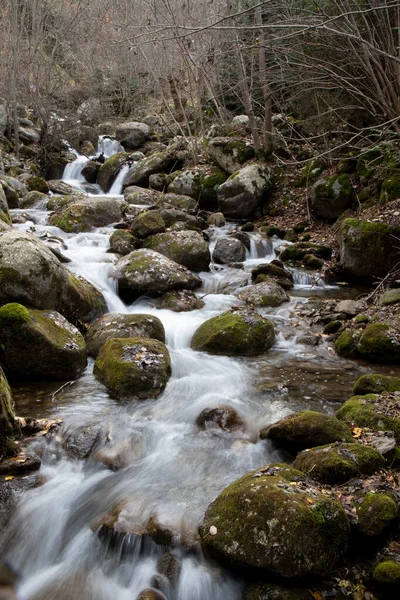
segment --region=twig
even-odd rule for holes
[[[76,382],[74,381],[76,380],[73,380],[69,381],[64,384],[53,393],[52,396],[51,400],[52,402],[55,400],[55,396],[60,392],[66,387],[69,385],[71,385]]]

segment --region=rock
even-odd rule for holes
[[[0,234],[0,306],[12,302],[17,302],[29,307],[40,309],[56,310],[72,322],[79,320],[89,321],[106,312],[106,304],[100,292],[84,279],[76,277],[64,266],[60,262],[46,245],[31,234],[20,231],[11,230]]]
[[[95,128],[85,125],[81,124],[67,132],[67,139],[71,145],[75,150],[79,152],[82,143],[86,141],[90,141],[96,147],[98,140],[98,134]]]
[[[12,224],[11,218],[9,213],[7,201],[2,185],[0,183],[0,221],[5,223],[6,224],[11,226]]]
[[[275,335],[274,328],[271,322],[255,313],[249,310],[230,310],[216,317],[209,319],[196,330],[192,338],[191,347],[195,350],[206,351],[213,354],[244,355],[254,355],[262,353],[268,350],[273,344],[275,340]]]
[[[329,220],[336,220],[344,211],[352,206],[355,196],[355,191],[348,175],[342,174],[319,179],[311,188],[311,195],[310,208],[314,215],[318,218]]]
[[[335,349],[338,355],[344,358],[350,358],[357,357],[357,346],[361,336],[361,332],[357,330],[347,329],[340,334],[340,335],[335,341]]]
[[[220,211],[228,218],[243,219],[250,217],[271,195],[273,187],[273,175],[270,168],[260,164],[252,164],[235,173],[224,183],[219,186],[218,191],[218,206]]]
[[[186,312],[194,310],[198,310],[204,307],[205,303],[192,292],[185,290],[179,290],[166,293],[152,302],[152,305],[159,309],[167,309],[176,312]]]
[[[97,182],[98,174],[100,168],[100,164],[97,162],[93,160],[89,160],[83,168],[81,172],[81,174],[85,179],[88,183],[94,184]]]
[[[44,169],[43,174],[46,180],[60,180],[63,176],[63,174],[67,165],[72,162],[76,159],[76,155],[71,152],[62,152],[61,149],[56,152],[52,152],[49,156],[48,163]]]
[[[8,123],[8,118],[7,105],[6,101],[2,98],[0,100],[0,135],[4,135],[6,131]]]
[[[385,465],[385,460],[381,454],[373,448],[354,443],[337,443],[335,444],[321,446],[306,450],[298,454],[293,464],[293,468],[297,469],[309,475],[314,479],[322,483],[333,485],[345,482],[361,474],[371,475]]]
[[[354,386],[353,391],[354,395],[378,394],[385,391],[392,392],[400,391],[400,378],[376,374],[368,374],[360,377]]]
[[[389,306],[393,305],[398,304],[400,303],[400,289],[390,289],[385,292],[381,295],[379,299],[379,303],[383,306]]]
[[[219,406],[215,408],[207,408],[203,410],[196,420],[196,425],[200,428],[205,430],[216,429],[221,429],[224,431],[234,431],[243,428],[243,422],[235,410],[228,406]]]
[[[358,521],[357,524],[357,529],[367,537],[378,537],[385,533],[387,530],[398,517],[398,508],[396,503],[392,497],[388,494],[382,493],[367,493],[362,500],[362,504],[357,504],[356,509]]]
[[[158,559],[157,564],[157,571],[168,579],[169,583],[173,586],[177,584],[181,570],[182,565],[180,559],[176,556],[170,552],[166,552]]]
[[[11,390],[3,370],[0,365],[0,456],[4,457],[15,453],[16,449],[12,439],[15,435],[19,433],[19,427],[15,419],[15,416],[13,410],[13,402]]]
[[[119,293],[123,296],[129,296],[152,292],[162,293],[176,289],[195,289],[201,285],[201,279],[192,273],[182,265],[180,265],[157,252],[147,249],[140,249],[132,252],[118,261],[114,267],[113,274],[118,283]]]
[[[7,458],[3,458],[0,464],[0,475],[19,475],[31,471],[38,470],[41,465],[41,460],[37,455],[24,449],[17,448],[18,453],[14,452],[14,456]]]
[[[21,208],[25,209],[28,208],[45,208],[49,198],[46,194],[40,192],[34,191],[30,191],[21,201]]]
[[[150,174],[151,175],[158,173],[168,173],[175,168],[178,168],[176,159],[170,151],[166,151],[162,152],[156,152],[152,154],[144,159],[137,162],[131,167],[126,176],[123,183],[124,187],[135,185],[142,187],[148,187]]]
[[[128,122],[117,125],[116,130],[116,138],[124,148],[134,150],[138,148],[149,138],[150,132],[150,128],[147,124],[139,122]]]
[[[63,442],[62,446],[67,455],[74,459],[83,460],[89,456],[96,445],[100,440],[101,427],[97,425],[81,426],[77,429],[67,433]]]
[[[269,281],[273,280],[282,288],[287,291],[293,287],[293,277],[291,273],[283,268],[271,263],[267,263],[265,264],[261,264],[256,267],[251,271],[252,279],[256,284],[261,283],[265,281]]]
[[[355,219],[345,219],[341,224],[338,236],[340,259],[341,266],[344,273],[351,280],[369,281],[374,278],[379,278],[385,276],[398,259],[398,253],[395,249],[395,244],[391,236],[393,232],[387,223],[368,222]]]
[[[268,280],[246,288],[237,293],[238,298],[247,304],[258,307],[274,306],[278,306],[285,302],[290,300],[284,289],[278,284],[272,280]]]
[[[213,261],[222,264],[227,264],[235,262],[241,262],[245,260],[246,254],[246,249],[242,242],[234,238],[222,237],[218,239],[212,255]]]
[[[263,569],[280,577],[291,578],[320,575],[328,571],[347,550],[350,528],[345,512],[339,503],[313,489],[302,491],[292,482],[301,482],[304,476],[293,468],[282,465],[272,465],[249,473],[225,489],[207,509],[201,529],[203,551],[216,559],[235,566]]]
[[[0,307],[0,360],[11,377],[21,379],[36,379],[45,378],[59,380],[76,379],[87,366],[86,347],[84,339],[80,332],[61,315],[55,311],[44,311],[28,309],[18,303],[10,303]]]
[[[175,177],[168,186],[168,192],[192,197],[198,202],[201,209],[208,210],[214,210],[217,206],[217,191],[220,185],[226,181],[227,177],[225,173],[217,167],[207,165],[206,169],[199,167],[195,170],[183,171]]]
[[[56,200],[54,213],[50,216],[49,223],[54,226],[58,227],[68,233],[88,232],[94,228],[108,225],[119,221],[126,205],[123,201],[115,197],[99,196],[92,197],[78,196],[69,196],[58,198]]]
[[[349,300],[343,300],[337,303],[335,311],[338,313],[343,313],[349,317],[354,317],[365,309],[365,303],[359,301]]]
[[[355,396],[349,399],[336,413],[337,418],[353,426],[368,428],[377,431],[392,431],[396,438],[397,443],[400,444],[400,411],[398,405],[399,400],[398,391],[392,394],[386,393],[381,395],[371,394],[360,396]]]
[[[60,195],[64,196],[71,195],[75,196],[79,194],[75,188],[68,184],[60,180],[49,180],[47,182],[49,190],[54,194]]]
[[[332,254],[332,250],[328,247],[321,244],[318,244],[306,242],[298,242],[286,247],[279,255],[279,259],[284,262],[291,261],[302,261],[306,255],[312,255],[319,258],[326,260],[330,260]]]
[[[197,228],[201,230],[207,229],[207,225],[201,217],[188,214],[182,210],[172,208],[168,209],[162,209],[160,213],[167,227],[171,227],[178,222],[182,222],[186,224],[188,228]]]
[[[353,439],[348,426],[334,417],[329,416],[316,412],[307,410],[290,415],[260,431],[260,438],[271,440],[279,447],[292,452],[298,452],[305,449],[336,442],[352,442]]]
[[[240,138],[224,137],[217,137],[208,141],[207,148],[207,152],[210,158],[224,171],[229,174],[232,174],[241,169],[244,163],[253,158],[254,158],[255,154],[253,146]]]
[[[106,160],[100,167],[98,171],[97,178],[97,184],[101,187],[104,192],[108,192],[112,186],[113,183],[118,173],[122,166],[126,163],[129,156],[126,152],[119,152]]]
[[[129,231],[120,229],[114,231],[109,240],[110,246],[109,251],[124,256],[128,254],[139,247],[141,241]]]
[[[400,198],[400,179],[398,175],[390,178],[382,182],[380,196],[379,201],[380,199],[380,204],[386,204],[396,199]]]
[[[19,127],[18,134],[21,141],[26,144],[31,144],[31,143],[35,144],[39,143],[40,139],[40,131],[37,130],[30,127]]]
[[[135,218],[131,225],[131,229],[132,233],[140,238],[144,238],[160,233],[164,232],[166,227],[164,220],[161,216],[159,211],[148,211],[140,214]]]
[[[400,564],[391,559],[388,559],[381,562],[376,565],[373,571],[373,579],[380,584],[393,585],[398,585],[400,582]]]
[[[169,353],[165,345],[158,340],[142,338],[129,338],[123,339],[111,338],[101,348],[95,364],[94,371],[96,378],[104,384],[113,396],[122,400],[139,400],[158,397],[164,389],[171,375],[171,365]]]
[[[357,346],[357,350],[362,357],[374,362],[388,363],[392,363],[396,364],[400,363],[400,332],[396,329],[384,323],[372,323],[367,325],[361,336]]]
[[[30,176],[26,181],[26,183],[30,191],[35,191],[40,192],[44,194],[48,194],[49,188],[47,183],[43,178],[36,176]]]
[[[15,478],[15,477],[7,481],[0,481],[0,526],[3,531],[9,519],[13,513],[18,503],[20,497],[22,493],[39,485],[39,478],[35,475],[29,475],[27,476],[22,476]]]
[[[323,262],[323,261],[317,258],[312,254],[307,254],[303,257],[303,261],[304,265],[307,269],[314,270],[318,270],[322,268],[324,263]]]
[[[165,194],[157,191],[156,190],[144,189],[137,186],[129,186],[126,190],[129,194],[124,193],[125,199],[130,205],[141,205],[156,206],[162,209],[169,209],[174,208],[179,209],[182,211],[191,210],[195,210],[197,204],[195,200],[187,196],[178,195],[169,193]]]
[[[111,338],[150,338],[165,342],[165,332],[164,327],[160,320],[154,316],[146,314],[131,314],[109,313],[94,322],[88,329],[85,336],[86,340],[88,353],[95,358],[104,344]]]
[[[137,600],[166,600],[166,597],[160,592],[156,590],[152,589],[147,589],[143,591],[142,591],[137,598]]]
[[[245,587],[245,590],[243,600],[309,600],[309,596],[308,592],[303,590],[289,589],[285,588],[278,584],[265,582],[261,582],[259,583],[253,583]]]
[[[149,237],[143,242],[143,247],[157,252],[193,271],[209,271],[210,253],[208,244],[200,234],[194,231],[180,231],[178,232],[167,232]]]
[[[223,213],[219,212],[215,213],[213,213],[208,216],[207,221],[208,225],[218,227],[222,227],[224,226],[226,222]]]

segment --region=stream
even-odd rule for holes
[[[18,416],[63,418],[63,427],[53,439],[33,438],[29,445],[41,455],[40,486],[25,492],[2,538],[3,552],[20,573],[19,597],[24,600],[135,600],[142,590],[152,587],[159,557],[167,550],[140,533],[151,516],[175,533],[173,552],[182,564],[175,585],[162,590],[168,600],[241,600],[243,583],[217,565],[205,560],[193,538],[209,503],[229,484],[252,469],[286,458],[265,441],[258,440],[258,430],[292,412],[307,408],[330,414],[350,395],[353,384],[362,373],[374,371],[369,365],[340,359],[323,338],[318,346],[299,345],[295,338],[310,332],[308,325],[296,314],[299,306],[315,295],[322,298],[351,296],[352,291],[316,283],[308,272],[293,271],[295,283],[289,301],[276,308],[258,310],[274,322],[278,339],[269,353],[249,358],[213,356],[190,349],[190,339],[201,323],[241,303],[232,292],[251,281],[250,273],[256,264],[272,261],[283,241],[263,239],[260,234],[250,232],[251,244],[242,270],[219,266],[200,274],[204,284],[197,292],[205,301],[204,309],[180,313],[152,307],[152,298],[144,296],[129,307],[121,301],[109,273],[116,256],[107,251],[113,227],[103,227],[89,233],[69,234],[47,224],[49,212],[43,208],[10,211],[27,214],[33,219],[14,226],[41,237],[47,233],[60,237],[65,243],[64,255],[71,260],[68,267],[94,284],[104,295],[110,312],[154,314],[163,322],[172,363],[172,377],[159,399],[123,404],[115,401],[93,375],[93,359],[80,379],[59,390],[60,383],[46,382],[12,388]],[[123,451],[126,462],[124,467],[113,472],[93,456],[81,461],[67,457],[60,441],[85,427],[100,426],[102,434],[95,453],[112,457]],[[204,409],[223,404],[235,409],[245,424],[243,429],[227,432],[217,429],[199,430],[194,421]],[[80,172],[89,158],[80,156],[65,169],[64,181],[87,194],[104,193],[85,182]],[[122,507],[116,528],[128,534],[99,536],[93,525],[117,505]],[[106,158],[119,151],[119,143],[101,137],[98,149]],[[120,196],[126,171],[122,168],[108,195]],[[219,236],[227,234],[234,224],[212,229],[211,250]]]

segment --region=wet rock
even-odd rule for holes
[[[363,498],[361,504],[357,504],[356,510],[358,519],[357,528],[362,534],[369,538],[382,536],[398,517],[398,508],[396,502],[389,494],[381,493],[367,493]]]
[[[109,251],[124,256],[137,249],[140,244],[140,240],[134,235],[128,231],[121,229],[117,229],[119,230],[114,231],[109,240],[110,246]]]
[[[152,236],[145,240],[143,246],[144,247],[157,252],[185,267],[196,272],[209,270],[210,254],[208,243],[204,239],[201,234],[194,231],[181,231],[179,232],[167,232]]]
[[[314,335],[310,335],[297,336],[296,339],[296,343],[299,344],[310,346],[314,347],[319,345],[321,338],[322,337],[317,334]]]
[[[19,474],[37,470],[41,467],[41,460],[37,455],[33,453],[23,449],[15,457],[9,458],[3,458],[0,463],[0,475],[17,475]]]
[[[137,435],[133,435],[126,439],[113,441],[109,441],[93,452],[90,459],[103,464],[108,468],[114,471],[124,468],[131,464],[135,460],[142,456],[143,450],[143,444],[141,436]]]
[[[81,174],[85,179],[88,183],[95,184],[97,181],[98,173],[100,168],[100,164],[93,160],[89,160],[83,168],[81,172]]]
[[[15,302],[35,308],[57,310],[73,323],[78,320],[89,321],[103,314],[106,310],[106,304],[100,292],[85,280],[77,277],[61,264],[46,245],[31,234],[20,231],[9,230],[0,235],[0,305]]]
[[[293,483],[301,481],[304,476],[293,468],[281,465],[272,465],[249,473],[225,489],[207,509],[201,529],[203,551],[214,558],[236,566],[264,569],[280,577],[291,578],[322,574],[330,569],[345,552],[349,542],[349,524],[342,505],[313,489],[306,492],[299,489]]]
[[[377,374],[368,374],[360,377],[354,386],[353,391],[354,395],[378,394],[385,391],[392,392],[400,391],[400,378],[396,377],[388,376]]]
[[[126,152],[119,152],[106,160],[100,167],[97,174],[97,184],[101,187],[103,191],[107,193],[110,189],[122,166],[126,163],[129,156]]]
[[[175,535],[173,531],[163,524],[158,521],[157,517],[152,516],[149,520],[146,526],[146,531],[153,540],[157,545],[166,546],[173,545]]]
[[[342,174],[338,176],[336,175],[320,179],[312,186],[311,195],[310,207],[314,215],[318,218],[329,220],[336,220],[346,209],[351,207],[355,197],[355,192],[350,179],[347,175]]]
[[[150,132],[150,128],[147,124],[139,122],[127,122],[117,125],[116,130],[116,138],[124,148],[134,150],[138,148],[149,138]]]
[[[334,321],[329,321],[329,323],[325,326],[323,330],[323,334],[328,335],[330,335],[336,333],[342,328],[343,324],[344,323],[340,320],[332,320]]]
[[[329,260],[332,254],[332,250],[328,247],[321,244],[317,244],[309,242],[298,242],[287,247],[280,253],[279,257],[283,262],[292,261],[302,261],[306,255],[311,254],[316,257],[320,258],[324,260]]]
[[[165,222],[161,215],[159,211],[148,211],[142,213],[135,218],[131,225],[131,229],[132,233],[140,238],[145,238],[149,236],[164,232],[166,227]]]
[[[9,518],[12,514],[17,504],[22,493],[39,485],[40,481],[37,475],[29,475],[27,476],[19,476],[7,481],[0,481],[0,528],[4,528]]]
[[[206,167],[200,166],[193,170],[183,171],[176,176],[168,186],[168,192],[189,196],[193,198],[199,203],[199,207],[206,210],[212,210],[216,208],[217,204],[217,191],[219,186],[226,181],[227,175],[220,168],[207,165]]]
[[[40,192],[44,194],[47,194],[49,190],[48,184],[43,178],[36,176],[30,176],[26,181],[26,183],[30,191],[35,191]]]
[[[107,341],[102,347],[99,353],[95,364],[94,371],[96,378],[104,384],[113,396],[122,400],[138,400],[150,398],[157,398],[163,391],[171,375],[171,365],[169,353],[165,345],[161,342],[152,339],[140,338],[113,339]]]
[[[145,589],[147,590],[142,591],[137,598],[137,600],[166,600],[166,597],[160,592],[156,590],[149,589]]]
[[[64,196],[69,195],[76,195],[78,191],[74,187],[60,180],[48,180],[47,183],[49,189],[52,193]]]
[[[301,452],[296,458],[293,464],[293,467],[309,475],[314,479],[320,482],[332,485],[345,482],[359,474],[372,474],[384,466],[385,461],[381,454],[375,449],[355,443],[338,443],[334,444],[317,447]]]
[[[15,416],[13,410],[13,402],[11,390],[2,368],[0,367],[0,456],[2,457],[14,454],[16,451],[16,445],[13,443],[12,438],[19,433],[19,426],[15,419]]]
[[[293,286],[293,277],[291,273],[283,268],[271,263],[264,264],[260,264],[251,271],[252,281],[258,283],[262,281],[259,277],[262,276],[271,280],[275,280],[284,290],[290,290]]]
[[[361,336],[361,332],[357,330],[347,329],[340,334],[340,335],[335,341],[335,349],[338,355],[344,358],[349,358],[356,357],[358,353],[357,348]]]
[[[240,138],[224,137],[216,137],[208,141],[207,148],[207,152],[213,162],[214,161],[224,172],[231,174],[241,169],[244,163],[253,158],[255,154],[253,146]]]
[[[0,359],[10,376],[14,378],[25,379],[45,378],[59,380],[76,379],[87,366],[86,345],[83,337],[78,330],[56,311],[43,311],[28,309],[18,303],[10,303],[0,307]]]
[[[271,170],[266,166],[259,164],[254,164],[245,167],[230,177],[226,182],[219,186],[218,191],[218,203],[219,209],[226,217],[240,219],[249,218],[260,207],[262,203],[267,201],[272,192],[273,186],[273,175]]]
[[[3,189],[2,185],[0,185],[0,222],[4,222],[6,224],[10,226],[12,225],[11,217],[9,212],[7,200]]]
[[[374,394],[370,394],[362,396],[355,396],[349,399],[337,412],[337,418],[347,423],[355,425],[359,427],[367,427],[376,431],[392,431],[396,437],[397,443],[400,443],[400,411],[399,406],[400,396],[400,392],[389,393],[387,392],[380,395]]]
[[[278,306],[290,299],[283,288],[273,280],[268,280],[246,288],[237,294],[238,298],[247,304],[258,307],[274,306]]]
[[[205,303],[192,292],[186,291],[185,290],[181,291],[178,290],[165,293],[160,297],[156,299],[151,303],[158,309],[168,309],[177,312],[186,312],[194,310],[198,310],[204,307]]]
[[[162,323],[156,316],[145,314],[131,314],[109,313],[94,322],[88,329],[85,335],[88,353],[92,356],[96,358],[102,347],[110,338],[150,338],[165,342],[165,331]]]
[[[119,221],[126,206],[124,202],[119,199],[105,196],[87,197],[83,196],[79,197],[68,196],[63,198],[57,198],[54,208],[54,213],[50,216],[49,223],[54,226],[56,226],[68,233],[88,232],[94,228],[108,225]]]
[[[181,561],[178,557],[171,553],[167,552],[160,557],[157,562],[157,571],[166,577],[171,585],[175,586],[178,581],[181,569]]]
[[[222,264],[227,264],[235,262],[240,262],[245,260],[246,254],[246,249],[242,242],[233,238],[223,237],[218,239],[212,256],[214,262]]]
[[[40,192],[34,191],[30,191],[21,201],[21,208],[25,209],[28,208],[37,208],[41,206],[45,206],[49,198],[46,194]]]
[[[91,453],[93,449],[100,439],[101,428],[97,425],[90,425],[88,426],[83,426],[66,435],[62,445],[66,453],[72,458],[82,460],[88,457]]]
[[[201,279],[197,276],[193,274],[187,269],[157,252],[147,249],[141,249],[132,252],[118,261],[115,266],[113,271],[113,275],[117,280],[120,294],[125,295],[137,294],[149,292],[156,292],[161,293],[176,289],[193,289],[201,285]]]
[[[205,408],[196,419],[196,425],[200,428],[205,430],[216,429],[221,429],[224,431],[234,431],[243,427],[243,422],[235,410],[228,406],[219,406],[215,408]]]
[[[223,354],[234,355],[238,354],[249,355],[254,355],[267,351],[273,344],[275,340],[275,335],[274,328],[271,322],[254,312],[247,310],[230,310],[221,315],[208,320],[197,329],[192,338],[191,347],[196,350],[200,350],[209,352],[213,354]]]
[[[150,581],[151,588],[162,592],[163,593],[167,593],[169,589],[170,585],[170,584],[167,578],[163,575],[159,574],[154,574]]]
[[[364,302],[357,301],[351,300],[341,300],[336,306],[336,311],[339,313],[343,313],[349,317],[353,317],[357,315],[363,311],[366,307]]]
[[[167,227],[172,227],[176,222],[181,222],[185,223],[188,227],[195,228],[202,230],[207,229],[207,225],[205,221],[201,217],[188,214],[182,210],[172,208],[170,209],[162,209],[160,213]]]
[[[135,185],[142,187],[148,187],[150,174],[151,175],[158,173],[169,173],[180,166],[170,150],[164,151],[156,152],[145,158],[135,163],[128,172],[123,183],[124,187]]]
[[[385,323],[370,323],[364,330],[357,345],[357,350],[362,357],[374,362],[391,363],[400,364],[400,332],[396,329]]]
[[[216,213],[212,213],[212,214],[208,216],[207,221],[208,225],[218,227],[222,227],[224,226],[226,221],[224,216],[222,212],[218,212]]]
[[[260,438],[272,440],[279,447],[294,452],[298,452],[307,448],[312,448],[323,444],[337,442],[352,442],[353,439],[348,426],[334,417],[329,416],[316,412],[307,410],[290,415],[260,431]]]

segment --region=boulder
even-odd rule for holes
[[[219,186],[218,191],[218,205],[219,209],[226,217],[236,219],[244,219],[250,217],[263,203],[267,201],[271,194],[273,189],[273,174],[269,167],[259,164],[252,164],[235,173],[224,183]]]
[[[54,255],[46,245],[31,234],[20,231],[11,230],[0,234],[0,306],[12,302],[17,302],[32,308],[56,310],[72,322],[79,320],[90,321],[106,312],[106,304],[103,297],[99,291],[87,281],[72,274]]]
[[[78,330],[56,311],[44,311],[29,309],[17,303],[10,303],[0,307],[0,360],[11,377],[21,379],[37,379],[46,378],[58,380],[76,379],[87,366],[86,347],[84,339]]]
[[[139,247],[141,241],[129,231],[120,229],[114,231],[109,240],[110,246],[109,251],[124,256],[128,254]]]
[[[31,127],[22,127],[20,126],[18,131],[19,139],[25,144],[37,144],[40,140],[40,131]]]
[[[247,304],[258,307],[278,306],[285,302],[289,301],[290,299],[283,288],[273,280],[268,280],[246,288],[237,293],[238,298]]]
[[[30,176],[26,181],[26,183],[30,191],[35,191],[40,192],[44,194],[47,194],[49,190],[48,184],[42,177],[36,176]]]
[[[384,393],[380,395],[374,394],[369,394],[362,396],[355,396],[349,399],[337,412],[337,418],[351,425],[363,428],[368,428],[377,431],[390,431],[394,433],[397,443],[400,444],[400,426],[399,391],[392,393]]]
[[[243,164],[255,156],[254,148],[251,144],[240,138],[224,137],[216,137],[209,140],[207,144],[207,152],[212,161],[228,174],[232,174],[242,168]]]
[[[214,262],[222,264],[226,264],[244,261],[246,256],[246,248],[241,241],[232,237],[220,237],[217,241],[212,256]]]
[[[361,336],[357,345],[357,350],[360,355],[368,360],[375,362],[396,364],[400,364],[400,331],[396,328],[392,327],[385,323],[372,323],[367,325]]]
[[[314,215],[318,218],[329,220],[336,220],[344,211],[352,206],[355,196],[355,191],[348,175],[342,174],[319,179],[312,187],[311,194],[310,208]]]
[[[194,310],[198,310],[204,307],[205,303],[192,292],[185,290],[175,290],[166,293],[153,301],[153,306],[159,309],[166,309],[171,310],[174,312],[186,312]]]
[[[203,551],[216,559],[234,566],[262,569],[281,577],[292,578],[321,575],[330,570],[346,551],[349,542],[350,530],[349,522],[341,505],[327,496],[310,487],[303,491],[300,486],[305,475],[286,465],[271,465],[249,473],[225,489],[207,509],[201,529]]]
[[[201,217],[193,215],[188,214],[182,210],[171,208],[167,209],[161,209],[160,213],[167,227],[171,227],[173,225],[178,222],[182,222],[186,224],[188,228],[197,228],[201,230],[207,229],[207,224]]]
[[[309,475],[314,479],[322,483],[332,485],[342,483],[356,477],[360,474],[364,474],[369,475],[374,473],[385,465],[385,460],[381,454],[374,448],[355,443],[336,443],[334,444],[321,446],[306,450],[298,454],[293,464],[293,467]]]
[[[165,222],[161,216],[159,211],[147,211],[138,215],[133,221],[131,225],[131,230],[134,235],[140,238],[144,238],[160,233],[164,232],[166,227]]]
[[[217,212],[209,215],[207,219],[207,223],[209,226],[222,227],[225,225],[226,221],[224,216],[222,212]]]
[[[129,338],[123,339],[111,338],[100,349],[95,365],[94,370],[95,377],[104,384],[113,396],[122,400],[139,400],[158,397],[164,389],[171,375],[171,365],[169,353],[165,345],[158,340],[142,338]]]
[[[149,137],[150,133],[150,128],[147,124],[139,122],[125,122],[116,126],[116,138],[125,149],[135,150],[141,146]]]
[[[384,493],[366,493],[361,502],[357,504],[356,508],[357,518],[357,528],[362,534],[368,538],[381,537],[398,518],[398,508],[396,503],[391,495]]]
[[[65,167],[76,159],[76,155],[71,152],[62,152],[60,149],[56,152],[51,152],[48,158],[48,162],[43,171],[43,174],[46,180],[58,180],[62,178],[65,170]]]
[[[98,174],[101,165],[97,162],[93,160],[89,160],[83,168],[81,172],[81,174],[85,179],[88,183],[94,184],[97,182]]]
[[[148,187],[150,175],[157,173],[170,173],[174,168],[178,168],[176,158],[172,155],[170,151],[161,151],[152,154],[144,159],[137,162],[131,167],[126,176],[123,183],[124,187],[135,185],[142,187]]]
[[[67,140],[75,150],[79,152],[82,143],[86,141],[90,141],[96,147],[98,140],[98,134],[95,128],[87,125],[80,124],[71,130],[67,132]]]
[[[398,253],[395,249],[395,242],[391,236],[394,232],[387,223],[360,221],[356,219],[345,219],[341,224],[338,236],[340,259],[341,266],[345,275],[350,279],[364,281],[385,276],[398,258]]]
[[[192,273],[182,265],[180,265],[157,252],[149,249],[140,249],[132,252],[118,261],[113,270],[113,276],[117,280],[120,294],[128,297],[150,292],[155,292],[162,293],[176,289],[195,289],[201,285],[201,279]]]
[[[68,233],[88,232],[94,228],[108,225],[120,221],[126,204],[121,200],[115,197],[99,196],[92,197],[78,196],[68,196],[56,199],[54,213],[50,216],[49,221],[50,225],[56,226]]]
[[[118,173],[122,166],[126,163],[129,156],[126,152],[119,152],[106,160],[100,167],[97,174],[97,184],[101,187],[104,192],[108,192],[112,186],[113,183]]]
[[[270,263],[264,263],[266,264],[261,264],[256,267],[252,269],[251,274],[253,282],[259,283],[267,279],[276,281],[284,290],[290,290],[293,286],[293,275],[287,270],[274,264]]]
[[[354,386],[353,391],[354,395],[378,394],[382,392],[400,392],[400,378],[391,376],[387,376],[379,374],[368,374],[360,377]]]
[[[228,406],[219,406],[215,408],[205,408],[196,419],[196,425],[203,430],[217,429],[221,429],[224,431],[234,431],[242,428],[244,424],[242,420],[234,409]]]
[[[271,322],[251,310],[236,310],[232,309],[203,323],[195,332],[191,341],[191,347],[195,350],[206,351],[212,354],[245,355],[256,355],[267,351],[273,344],[275,340],[274,328]]]
[[[275,443],[278,447],[293,452],[298,452],[305,449],[336,442],[352,442],[353,439],[349,427],[335,417],[328,416],[314,411],[307,410],[290,415],[260,431],[260,439],[268,439]]]
[[[400,289],[390,289],[385,292],[381,295],[379,299],[379,303],[383,306],[389,306],[397,304],[400,304]]]
[[[8,209],[8,205],[7,200],[2,186],[0,183],[0,220],[8,225],[12,225],[10,214]]]
[[[188,196],[172,194],[173,193],[162,193],[155,190],[141,188],[138,186],[130,186],[125,190],[130,192],[128,193],[124,193],[125,200],[131,205],[140,205],[157,206],[163,209],[171,209],[175,208],[182,211],[191,210],[195,210],[197,205],[196,201]]]
[[[12,441],[12,438],[19,433],[19,428],[15,420],[15,416],[13,410],[13,402],[11,390],[3,370],[0,365],[0,454],[2,457],[15,453],[15,447]]]
[[[346,329],[339,336],[335,341],[335,349],[338,355],[344,358],[353,358],[358,356],[357,347],[361,334],[360,330]]]
[[[217,191],[220,185],[226,181],[227,175],[220,168],[211,166],[199,167],[193,170],[183,171],[176,176],[168,186],[168,192],[193,197],[198,203],[200,208],[206,210],[214,210],[217,206]]]
[[[291,261],[302,261],[306,255],[311,255],[326,260],[330,260],[332,253],[332,249],[324,245],[307,242],[298,242],[286,247],[280,254],[279,259],[284,262]]]
[[[164,327],[160,320],[154,316],[146,314],[129,314],[109,313],[95,321],[88,329],[85,335],[88,353],[92,356],[96,358],[101,348],[110,338],[150,338],[165,342],[165,332]]]
[[[209,270],[210,254],[208,243],[204,239],[202,235],[194,231],[179,231],[177,232],[166,232],[151,236],[145,239],[143,243],[143,247],[157,252],[185,267],[196,272]]]
[[[55,180],[51,180],[47,181],[48,187],[53,194],[65,196],[70,195],[75,195],[79,194],[76,188],[61,180]]]
[[[390,590],[395,586],[398,586],[400,583],[400,563],[394,560],[389,557],[385,558],[387,559],[378,563],[374,568],[372,575],[373,579],[379,584],[388,587],[387,591],[391,594]]]

